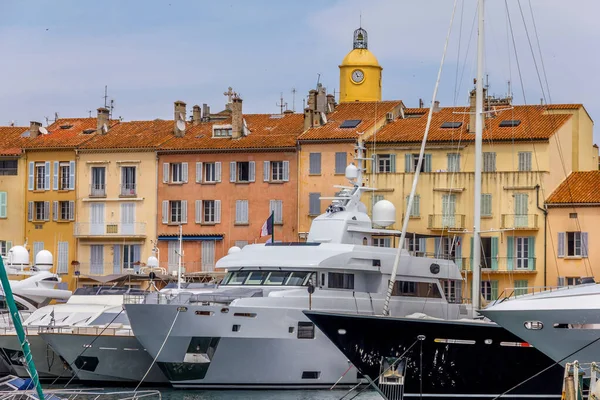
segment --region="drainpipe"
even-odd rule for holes
[[[548,286],[547,285],[547,252],[547,218],[548,212],[546,208],[540,207],[539,202],[539,196],[540,186],[539,184],[535,186],[536,192],[536,204],[538,209],[544,213],[544,266],[543,264],[544,272],[544,287]]]

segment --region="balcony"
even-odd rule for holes
[[[74,236],[80,238],[104,238],[111,237],[128,238],[126,237],[138,238],[146,236],[146,223],[142,222],[130,223],[124,223],[112,222],[98,223],[81,222],[75,223],[74,230]]]
[[[437,214],[433,215],[428,215],[428,229],[433,230],[451,230],[455,229],[457,230],[461,230],[465,228],[465,215],[461,214]]]
[[[490,258],[486,257],[481,259],[482,270],[481,270],[482,274],[493,273],[504,273],[508,272],[513,273],[536,273],[536,258],[530,258],[502,257]],[[472,271],[472,266],[473,260],[470,258],[464,258],[462,263],[463,271]]]
[[[137,193],[136,189],[137,185],[134,183],[126,183],[120,185],[120,192],[119,192],[121,197],[136,197]]]
[[[538,214],[501,214],[501,229],[529,230],[538,230]]]
[[[74,271],[79,272],[80,276],[104,276],[114,274],[119,274],[134,273],[140,270],[140,265],[131,266],[131,268],[125,268],[120,264],[115,264],[111,262],[97,263],[85,262],[81,262],[79,266]]]
[[[95,183],[90,185],[90,197],[106,197],[106,185],[103,183]]]

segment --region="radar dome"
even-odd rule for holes
[[[52,268],[53,264],[53,257],[49,250],[42,250],[37,253],[37,254],[35,258],[35,265],[38,270],[49,270]]]
[[[231,247],[228,251],[228,254],[233,254],[241,251],[241,248],[237,246],[235,246]]]
[[[345,177],[350,180],[353,180],[358,178],[358,168],[352,163],[346,167],[345,173]]]
[[[149,256],[151,257],[148,257],[146,265],[151,268],[157,268],[159,267],[159,263],[158,259],[154,256]]]
[[[396,214],[396,210],[394,204],[387,200],[380,200],[374,205],[373,210],[373,222],[377,225],[384,227],[390,226],[395,223]]]
[[[14,246],[9,250],[8,255],[8,265],[29,265],[29,252],[25,247],[21,246]]]

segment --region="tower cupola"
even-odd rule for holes
[[[340,103],[346,102],[365,101],[381,101],[381,84],[382,68],[379,64],[377,59],[368,49],[368,36],[366,30],[361,27],[354,31],[353,40],[353,49],[346,56],[339,67],[340,69]]]

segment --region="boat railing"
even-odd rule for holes
[[[573,286],[532,286],[530,287],[509,287],[504,289],[500,294],[497,299],[493,300],[490,304],[495,304],[500,303],[507,300],[525,296],[532,296],[539,295],[544,293],[560,291],[575,287]]]
[[[134,336],[133,331],[129,328],[118,327],[92,326],[75,327],[67,326],[63,327],[45,326],[40,326],[38,329],[38,333],[72,334],[96,336]]]
[[[570,363],[566,363],[563,380],[563,398],[572,399],[597,399],[600,386],[600,367],[597,362],[585,363],[580,363],[577,361]]]

